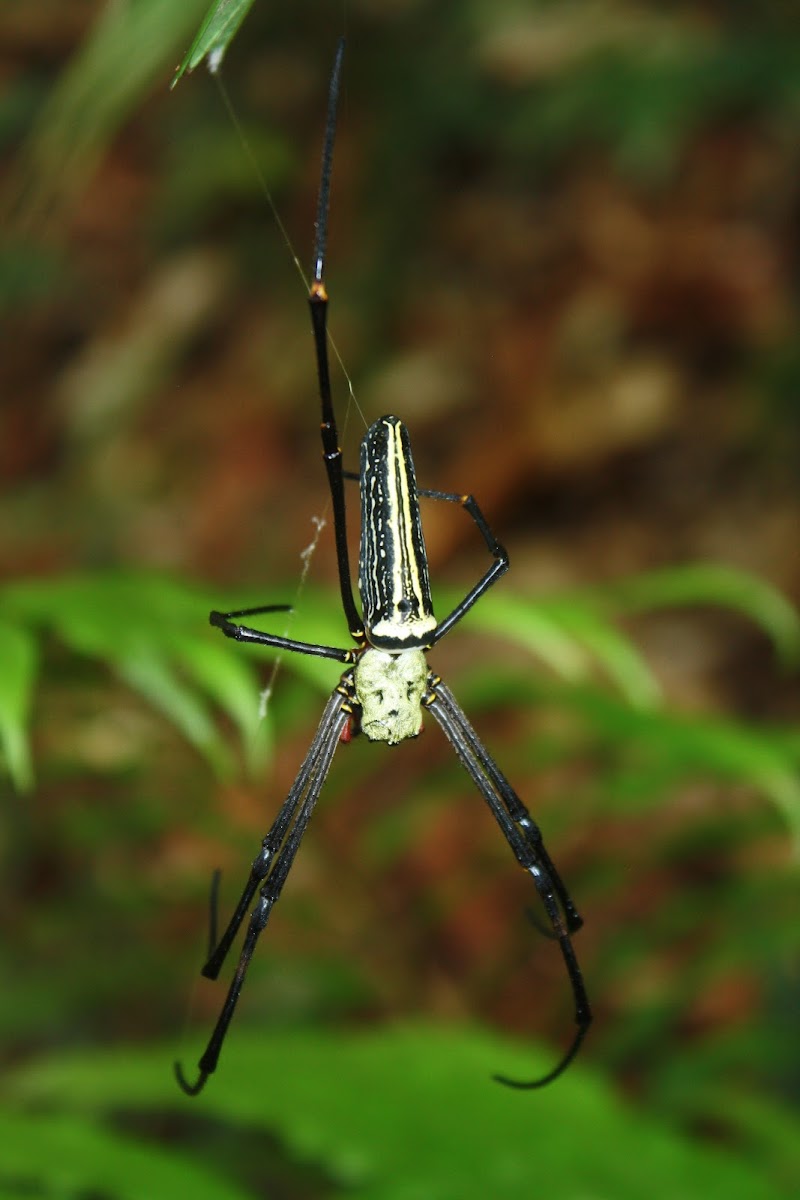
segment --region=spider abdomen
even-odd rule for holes
[[[367,431],[361,446],[361,542],[359,585],[367,637],[372,647],[388,651],[425,646],[430,635],[436,628],[409,435],[405,426],[396,416],[385,416],[374,422]]]

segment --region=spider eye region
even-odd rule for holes
[[[355,669],[355,687],[356,697],[362,711],[361,728],[370,741],[383,741],[393,745],[418,734],[422,723],[421,702],[425,689],[428,671],[424,653],[417,648],[394,654],[370,648],[361,655]]]

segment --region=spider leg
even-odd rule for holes
[[[213,870],[209,892],[209,920],[208,949],[207,954],[209,958],[213,954],[218,942],[219,893],[222,874],[220,867]]]
[[[462,506],[476,525],[494,559],[493,563],[462,600],[443,621],[438,624],[431,637],[429,645],[435,644],[456,624],[486,591],[508,570],[509,560],[507,552],[494,535],[473,495],[418,488],[418,494],[424,497],[456,503]]]
[[[267,604],[229,612],[224,614],[225,618],[259,615],[276,612],[293,612],[293,607],[289,604]]]
[[[223,1043],[238,1000],[257,941],[267,924],[273,907],[279,898],[331,765],[342,732],[349,718],[346,685],[340,684],[331,695],[307,755],[271,829],[263,840],[261,850],[252,865],[250,875],[231,919],[221,939],[202,969],[202,974],[209,978],[216,978],[257,891],[258,898],[251,912],[237,967],[215,1027],[198,1064],[198,1076],[194,1083],[188,1082],[180,1063],[174,1063],[176,1078],[183,1091],[192,1096],[198,1095],[216,1068]]]
[[[270,606],[263,608],[242,610],[226,613],[212,611],[209,616],[210,624],[220,629],[224,635],[238,641],[262,644],[275,648],[308,655],[333,659],[343,663],[353,662],[355,656],[352,650],[304,642],[267,633],[234,622],[229,618],[269,611],[284,611],[290,606]]]
[[[436,676],[430,675],[428,691],[423,701],[440,725],[462,764],[489,806],[518,862],[531,875],[551,924],[554,936],[558,943],[572,988],[577,1032],[570,1046],[555,1068],[541,1078],[531,1081],[517,1081],[498,1075],[493,1078],[507,1086],[524,1089],[542,1087],[556,1079],[569,1065],[577,1053],[591,1024],[592,1016],[581,972],[569,934],[581,927],[581,919],[545,849],[538,827],[482,743],[449,689]]]
[[[539,827],[477,735],[449,688],[437,677],[435,691],[461,725],[462,732],[478,761],[501,797],[511,819],[521,829],[537,860],[545,869],[564,913],[568,931],[575,934],[582,926],[583,921],[546,849]]]
[[[495,561],[464,598],[443,621],[439,623],[434,631],[428,644],[432,646],[442,638],[466,613],[476,602],[509,568],[509,560],[507,552],[496,538],[473,495],[455,493],[417,487],[417,494],[424,497],[458,504],[465,509],[476,525]],[[346,480],[359,481],[360,477],[356,472],[345,470],[342,475]]]
[[[327,319],[328,295],[324,279],[328,213],[333,150],[344,40],[340,38],[330,82],[326,126],[323,148],[321,179],[318,200],[313,265],[313,278],[309,295],[309,301],[316,356],[319,393],[321,404],[321,438],[331,497],[340,591],[344,612],[352,638],[361,643],[364,637],[363,622],[356,607],[350,574],[342,455],[333,404],[328,351]]]

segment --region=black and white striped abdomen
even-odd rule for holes
[[[367,431],[361,446],[361,548],[359,566],[359,588],[367,637],[373,647],[390,651],[424,646],[436,625],[431,598],[427,561],[422,531],[414,468],[407,429],[397,417],[385,416],[374,422]]]

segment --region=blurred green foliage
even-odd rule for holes
[[[562,1086],[519,1103],[520,1095],[492,1086],[488,1078],[499,1062],[518,1060],[526,1048],[481,1032],[419,1026],[369,1034],[287,1033],[242,1037],[231,1054],[226,1080],[220,1079],[199,1104],[200,1120],[281,1139],[296,1169],[312,1166],[319,1178],[306,1181],[306,1195],[363,1196],[383,1200],[425,1195],[443,1200],[490,1196],[511,1199],[544,1186],[555,1200],[589,1194],[611,1200],[638,1200],[640,1196],[764,1200],[781,1195],[758,1171],[715,1150],[690,1145],[663,1123],[654,1123],[621,1102],[604,1083],[587,1072],[574,1073]],[[232,1164],[222,1153],[236,1142],[201,1147],[187,1139],[169,1158],[145,1140],[153,1158],[143,1161],[137,1115],[158,1112],[167,1120],[183,1107],[181,1099],[159,1075],[164,1048],[137,1055],[85,1056],[56,1060],[18,1074],[10,1092],[19,1109],[0,1116],[11,1160],[21,1171],[34,1153],[45,1160],[39,1176],[54,1192],[77,1185],[127,1197],[174,1195],[175,1185],[196,1187],[200,1197],[247,1197],[247,1153]],[[535,1069],[543,1069],[546,1059],[539,1054]]]
[[[632,643],[612,622],[620,615],[678,605],[714,604],[736,609],[762,626],[786,666],[796,666],[800,652],[800,619],[785,599],[765,582],[728,568],[697,564],[533,604],[501,593],[487,596],[469,619],[473,626],[518,644],[570,686],[566,690],[525,674],[529,693],[572,708],[618,753],[633,739],[656,755],[653,780],[642,775],[642,791],[655,790],[669,762],[674,784],[686,772],[717,774],[761,788],[778,806],[800,845],[800,783],[796,778],[800,741],[794,734],[699,717],[683,718],[662,712],[658,683]],[[245,656],[233,654],[214,631],[198,625],[197,614],[216,605],[207,591],[156,575],[116,574],[16,583],[0,592],[5,670],[0,697],[0,737],[9,773],[22,790],[32,785],[28,731],[38,653],[37,631],[53,633],[71,651],[101,660],[171,721],[220,773],[230,772],[232,763],[206,704],[209,699],[228,716],[240,734],[247,754],[259,740],[259,691],[255,658],[271,657],[267,647]],[[303,598],[302,625],[308,639],[338,645],[342,639],[335,593],[306,591]],[[291,655],[286,666],[327,691],[337,674],[328,661]],[[478,708],[506,694],[512,682],[479,669],[470,695]],[[598,675],[607,677],[614,690],[586,689]],[[441,594],[444,609],[453,608],[458,595]]]
[[[342,1038],[304,1031],[235,1033],[199,1112],[233,1129],[263,1128],[280,1137],[291,1158],[311,1165],[328,1183],[307,1194],[360,1194],[378,1197],[517,1195],[546,1175],[552,1196],[576,1197],[589,1180],[598,1195],[731,1196],[779,1196],[780,1188],[739,1161],[699,1148],[626,1110],[579,1065],[561,1087],[527,1105],[478,1082],[500,1058],[525,1060],[521,1047],[503,1047],[476,1033],[414,1030]],[[491,595],[474,612],[474,625],[515,643],[549,670],[474,667],[464,672],[460,689],[471,712],[513,702],[568,713],[573,722],[557,754],[567,760],[587,740],[605,764],[603,790],[628,816],[661,804],[688,781],[715,777],[762,792],[777,804],[796,837],[800,831],[799,737],[791,732],[664,712],[654,679],[628,639],[610,621],[621,612],[650,605],[705,602],[734,605],[760,623],[788,662],[796,661],[800,632],[797,616],[768,585],[730,570],[692,566],[536,605]],[[228,645],[196,616],[211,604],[207,592],[161,577],[113,574],[10,585],[0,597],[10,667],[4,680],[2,725],[7,765],[20,786],[31,786],[27,739],[39,635],[50,632],[74,653],[101,661],[177,727],[218,771],[231,772],[232,763],[206,704],[210,699],[237,727],[252,765],[260,700],[253,658]],[[10,1076],[1,1120],[7,1140],[6,1179],[32,1180],[56,1193],[74,1188],[125,1196],[173,1194],[179,1184],[210,1196],[245,1195],[246,1166],[219,1177],[215,1157],[181,1135],[170,1153],[151,1146],[135,1115],[181,1109],[184,1099],[163,1079],[168,1052],[82,1054],[64,1063],[56,1056]],[[725,921],[738,935],[676,982],[676,993],[618,1031],[611,1061],[666,1043],[672,1014],[742,959],[752,968],[757,943],[766,967],[795,948],[795,921],[789,891],[752,880],[714,901],[730,909]],[[759,1157],[775,1150],[779,1177],[799,1165],[778,1130],[791,1119],[765,1097],[752,1093],[735,1102],[719,1086],[720,1057],[713,1045],[686,1058],[671,1051],[654,1075],[655,1095],[669,1119],[700,1119],[726,1101],[719,1118]],[[301,619],[324,640],[336,640],[339,623],[335,593],[304,594]],[[659,937],[654,925],[627,932],[604,967],[608,984]],[[739,1036],[723,1052],[723,1066],[765,1063],[782,1052],[780,1039],[754,1047]],[[743,809],[737,817],[722,815],[713,835],[753,852],[754,818]],[[326,690],[337,667],[291,655],[285,665]],[[682,920],[695,924],[697,914],[678,899],[668,906],[671,936]],[[394,834],[390,842],[392,858],[404,849]],[[567,1145],[580,1145],[579,1168]]]
[[[194,1105],[175,1088],[169,1060],[192,1061],[219,1009],[221,987],[198,991],[181,1049],[164,1046],[201,960],[208,875],[222,861],[230,899],[301,758],[337,667],[288,657],[264,721],[257,716],[270,654],[227,644],[207,623],[207,610],[294,595],[293,572],[317,449],[307,407],[311,351],[282,310],[304,305],[266,221],[258,183],[214,92],[196,77],[168,96],[169,76],[228,46],[224,76],[246,141],[299,244],[310,226],[325,82],[342,15],[327,6],[213,5],[194,44],[207,0],[66,6],[5,5],[8,86],[0,102],[0,146],[15,155],[3,177],[0,299],[8,320],[3,457],[11,471],[0,595],[0,742],[5,779],[1,1023],[8,1052],[0,1095],[0,1195],[65,1197],[264,1196],[466,1197],[474,1195],[779,1197],[797,1192],[797,882],[790,856],[800,837],[799,738],[791,702],[800,641],[794,605],[755,572],[721,565],[720,510],[792,591],[796,538],[783,486],[798,447],[795,255],[780,242],[796,215],[800,56],[796,6],[785,2],[687,6],[603,1],[350,3],[343,122],[335,177],[336,335],[376,398],[395,372],[402,402],[420,423],[424,482],[439,483],[439,465],[511,517],[516,569],[441,649],[449,681],[538,818],[587,923],[576,942],[597,1017],[584,1053],[554,1089],[521,1097],[491,1085],[491,1072],[546,1069],[558,1051],[487,1033],[500,1025],[564,1044],[570,1021],[561,962],[519,915],[532,898],[446,748],[427,735],[390,760],[357,742],[340,753],[280,914],[254,963],[218,1074]],[[680,397],[657,424],[615,438],[614,370],[646,350]],[[676,700],[665,668],[693,621],[708,621],[745,647],[726,677]],[[599,516],[579,567],[543,588],[529,565],[549,529],[560,549],[576,531],[559,489]],[[344,631],[334,590],[308,586],[292,634],[338,644]],[[619,576],[617,552],[638,509],[656,509],[651,566],[590,587],[561,581]],[[665,613],[683,620],[654,666],[645,632]],[[547,407],[578,417],[550,442],[536,402],[553,385]],[[451,348],[430,378],[416,370],[430,338]],[[609,533],[601,520],[613,477],[624,477]],[[420,334],[421,358],[396,356],[410,332]],[[595,425],[575,401],[584,386],[603,422]],[[707,636],[688,641],[701,680]],[[750,532],[755,493],[771,517]],[[464,591],[435,586],[441,608]],[[540,363],[569,362],[552,383]],[[686,427],[689,453],[668,457]],[[587,369],[586,344],[603,347]]]

